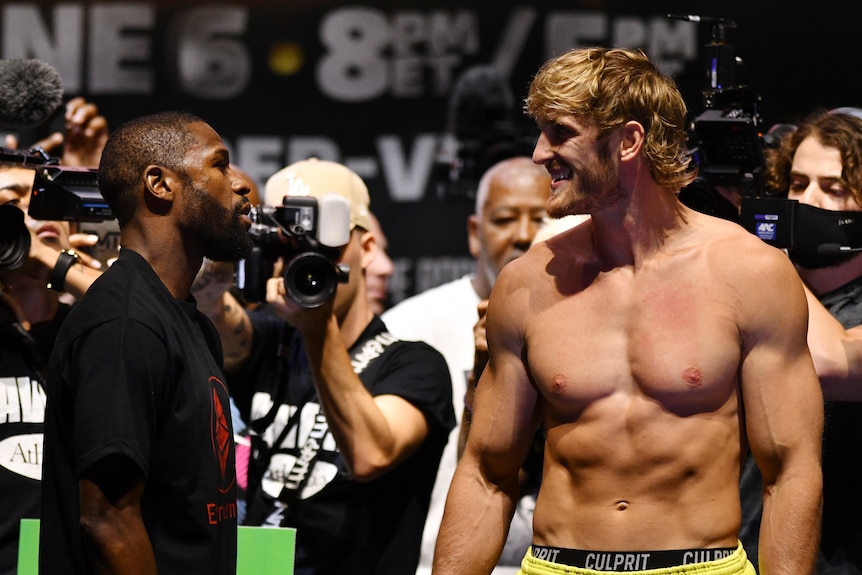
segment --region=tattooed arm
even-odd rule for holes
[[[214,324],[221,338],[224,356],[224,369],[227,374],[235,372],[249,356],[253,339],[252,327],[244,307],[229,291],[234,279],[234,264],[205,260],[192,287],[192,292],[196,300],[198,309],[210,318]]]

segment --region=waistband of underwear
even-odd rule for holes
[[[645,551],[600,551],[573,549],[532,545],[532,557],[557,564],[600,571],[641,571],[701,563],[723,559],[733,554],[738,547],[721,548]]]

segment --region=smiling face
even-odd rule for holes
[[[26,213],[29,207],[35,173],[33,170],[18,167],[0,166],[0,205],[10,203],[16,205]],[[44,243],[59,250],[69,248],[70,224],[64,221],[39,221],[25,214],[25,221],[28,227],[35,232],[39,239]]]
[[[540,132],[533,155],[533,161],[544,166],[552,178],[551,197],[548,201],[548,214],[554,218],[577,214],[592,214],[614,204],[624,196],[618,183],[619,169],[619,158],[613,154],[613,143],[617,140],[615,131],[603,138],[598,138],[598,130],[593,126],[577,120],[573,115],[558,120],[542,119],[537,121]]]

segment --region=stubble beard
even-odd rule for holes
[[[604,147],[599,150],[596,159],[578,171],[574,171],[568,186],[555,192],[550,198],[547,205],[547,211],[549,216],[556,219],[569,215],[593,214],[611,206],[615,204],[625,196],[619,185],[619,169],[611,160],[609,150]]]

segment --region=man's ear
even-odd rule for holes
[[[478,258],[481,252],[481,242],[479,236],[479,217],[474,214],[468,216],[467,224],[468,242],[469,253],[475,258]]]
[[[363,230],[360,237],[361,257],[361,267],[363,271],[366,269],[377,256],[379,247],[378,246],[376,238],[372,232]]]
[[[155,199],[165,202],[172,202],[174,199],[174,193],[179,186],[180,180],[172,170],[156,165],[148,165],[144,172],[144,180],[148,198]]]
[[[620,158],[624,161],[635,157],[641,151],[644,142],[645,132],[643,127],[638,121],[629,121],[621,128],[620,135]]]

